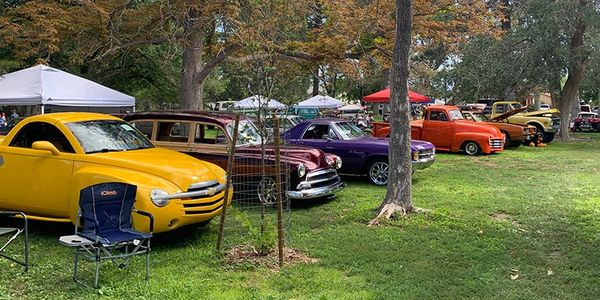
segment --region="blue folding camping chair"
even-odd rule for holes
[[[94,287],[98,288],[100,265],[103,260],[110,260],[117,264],[120,269],[126,267],[133,256],[146,254],[146,281],[150,275],[150,240],[153,231],[154,221],[152,214],[142,211],[133,208],[136,194],[136,186],[117,182],[111,182],[94,185],[81,190],[79,204],[79,216],[76,222],[75,235],[61,237],[60,242],[75,249],[74,259],[73,278],[76,282],[87,285],[77,277],[79,256],[95,262],[96,266],[95,272]],[[150,234],[133,230],[132,213],[136,213],[148,218]],[[82,229],[78,231],[80,221]]]

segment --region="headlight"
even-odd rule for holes
[[[306,169],[304,165],[305,164],[301,164],[298,166],[298,170],[297,170],[299,178],[303,178],[306,174]]]
[[[412,160],[416,161],[419,160],[419,151],[414,151],[412,154]]]
[[[151,200],[156,206],[161,207],[165,206],[169,203],[169,199],[161,199],[160,200],[161,196],[165,196],[169,195],[169,193],[163,190],[159,189],[153,189],[151,192]]]
[[[336,157],[336,160],[335,165],[336,169],[341,169],[342,165],[342,159],[338,157],[337,159]]]

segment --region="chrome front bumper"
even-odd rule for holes
[[[432,156],[427,158],[420,159],[415,161],[416,160],[411,161],[412,163],[412,169],[415,170],[421,170],[429,167],[434,163],[435,159],[435,155]]]
[[[287,195],[289,199],[312,199],[326,196],[331,195],[340,190],[346,185],[340,180],[336,183],[328,186],[308,189],[304,190],[296,191],[287,191]]]

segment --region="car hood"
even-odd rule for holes
[[[525,113],[523,113],[523,116],[534,117],[551,117],[555,115],[559,115],[560,113],[561,112],[557,109],[551,109],[547,110],[541,110]]]
[[[490,121],[500,121],[509,118],[509,117],[527,110],[527,106],[525,106],[505,113],[497,116],[490,119]]]
[[[283,162],[297,167],[299,164],[304,164],[308,171],[316,170],[321,168],[328,167],[326,156],[321,150],[303,146],[282,145],[280,148],[280,160]],[[236,152],[242,154],[246,157],[262,158],[262,151],[260,146],[245,146],[236,148]],[[274,145],[265,145],[265,155],[264,159],[271,160],[275,159]]]
[[[497,127],[490,125],[479,123],[474,122],[467,120],[456,120],[455,122],[464,130],[479,133],[487,133],[497,137],[502,135],[500,131]]]
[[[356,142],[356,143],[360,143],[364,145],[377,146],[384,148],[386,153],[388,151],[389,143],[389,138],[364,137],[363,137],[352,140]],[[411,151],[417,150],[432,149],[436,147],[427,141],[417,140],[411,140]]]
[[[87,154],[88,160],[90,162],[118,167],[123,167],[154,175],[165,179],[175,184],[185,192],[191,184],[211,180],[217,180],[223,184],[225,171],[214,164],[199,160],[187,155],[172,150],[161,148],[148,148],[148,149],[114,152]]]

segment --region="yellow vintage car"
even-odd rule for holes
[[[0,210],[13,210],[24,211],[30,219],[60,222],[75,222],[78,210],[79,191],[88,186],[104,182],[121,182],[137,185],[136,208],[152,213],[155,219],[154,232],[165,232],[185,225],[209,221],[220,213],[224,203],[226,173],[222,168],[175,151],[155,147],[145,136],[123,120],[108,115],[89,113],[57,113],[30,117],[22,121],[0,140]],[[134,226],[139,230],[147,231],[147,221],[134,215]],[[230,197],[226,203],[232,202]]]

